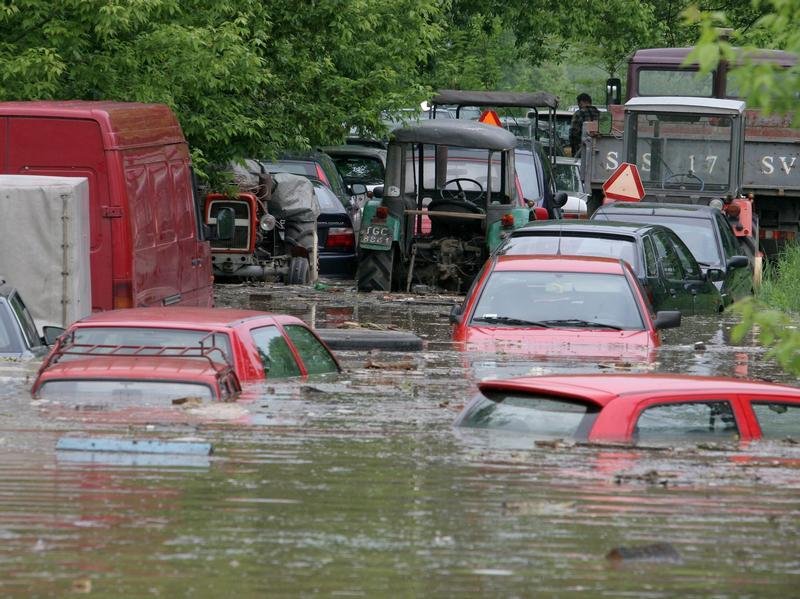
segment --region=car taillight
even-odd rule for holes
[[[349,228],[330,228],[326,239],[325,248],[329,250],[352,250],[355,246],[355,239],[353,229]]]
[[[128,280],[123,281],[115,281],[113,285],[113,309],[131,308],[133,307],[132,292],[132,283]]]
[[[389,211],[388,212],[388,207],[384,206],[379,206],[376,210],[376,217],[380,219],[386,219],[388,215]]]
[[[324,171],[317,162],[316,167],[317,178],[321,180],[327,187],[331,188],[331,185]]]

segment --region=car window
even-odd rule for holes
[[[504,254],[515,255],[533,254],[556,255],[572,255],[609,257],[621,259],[628,263],[635,272],[639,269],[636,246],[634,238],[624,237],[592,236],[591,234],[583,236],[567,232],[550,232],[531,235],[524,235],[512,236],[504,245],[500,252]]]
[[[284,160],[279,162],[262,162],[264,169],[271,173],[282,172],[305,176],[317,176],[316,166],[313,162]]]
[[[763,439],[783,439],[790,438],[800,440],[800,406],[795,404],[776,402],[768,402],[754,401],[751,405],[762,432]]]
[[[727,221],[725,217],[718,213],[715,215],[720,231],[723,248],[728,259],[741,253],[739,249],[739,245],[737,240],[731,229],[730,225]]]
[[[5,309],[0,309],[0,353],[20,353],[24,350],[19,345],[18,337],[11,332],[17,327],[11,316]]]
[[[321,183],[314,185],[314,191],[316,196],[322,213],[335,214],[344,213],[345,211],[341,200],[328,188]]]
[[[628,330],[642,330],[644,326],[634,293],[626,277],[622,274],[600,274],[590,273],[526,271],[496,271],[491,273],[482,291],[471,320],[473,325],[507,327],[523,326],[518,321],[547,321],[553,326],[574,327],[586,327],[580,321],[603,324]]]
[[[516,171],[523,193],[523,197],[528,200],[540,203],[543,198],[543,186],[540,179],[541,175],[539,171],[536,167],[536,160],[531,152],[516,151],[515,155]]]
[[[163,355],[173,355],[177,353],[183,348],[196,348],[201,346],[218,348],[224,354],[227,361],[232,362],[230,340],[227,333],[212,333],[208,331],[162,328],[140,327],[79,327],[74,330],[73,337],[74,343],[84,345],[99,345],[110,346],[108,349],[122,347],[130,348],[130,352],[116,350],[115,353],[123,355],[135,351],[139,355],[150,355],[156,353]],[[148,351],[140,351],[142,347],[153,348]],[[160,348],[172,348],[165,351]],[[215,351],[210,357],[214,358]]]
[[[9,302],[18,320],[29,347],[34,347],[42,345],[41,339],[37,332],[35,324],[27,308],[18,293],[13,293],[9,298]]]
[[[382,184],[384,177],[384,168],[382,162],[376,158],[357,156],[335,156],[333,159],[336,166],[345,183]]]
[[[738,438],[738,429],[730,403],[726,401],[699,401],[656,405],[646,408],[639,416],[634,431],[634,438],[640,442],[648,441],[693,440],[708,438],[716,440],[734,440]]]
[[[115,407],[119,407],[119,402],[129,401],[146,404],[156,400],[160,401],[188,397],[195,397],[205,400],[215,399],[212,389],[207,385],[199,383],[174,382],[164,381],[98,380],[54,380],[45,382],[38,391],[37,397],[41,399],[63,399],[67,397],[74,397],[83,400],[104,399],[113,400]]]
[[[317,374],[335,372],[339,370],[336,361],[327,349],[316,337],[310,330],[300,325],[286,325],[285,328],[287,334],[297,349],[302,359],[308,374]]]
[[[657,257],[666,278],[671,281],[681,281],[685,279],[684,272],[680,260],[673,250],[673,246],[669,242],[665,235],[660,231],[655,231],[652,237]]]
[[[344,186],[344,183],[340,174],[331,158],[325,154],[318,154],[315,159],[326,176],[333,192],[338,196],[342,198],[346,198],[348,194]]]
[[[599,410],[597,405],[572,400],[524,394],[493,393],[490,398],[480,394],[465,410],[459,421],[460,426],[483,428],[492,428],[552,437],[586,438]]]
[[[553,168],[556,185],[556,189],[560,191],[573,192],[582,192],[582,188],[579,169],[577,165],[565,163],[556,163]]]
[[[643,245],[646,267],[646,273],[648,277],[658,277],[658,263],[652,241],[649,235],[643,239]]]
[[[702,279],[702,272],[694,257],[684,243],[675,234],[665,235],[665,238],[671,246],[681,265],[685,277],[690,280],[698,280]]]
[[[301,371],[289,346],[277,326],[266,326],[251,330],[251,336],[256,346],[267,378],[275,378],[297,376],[301,375]]]

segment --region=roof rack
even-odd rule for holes
[[[222,348],[216,345],[215,340],[216,332],[211,332],[199,340],[198,345],[188,346],[159,346],[131,345],[93,344],[74,343],[74,331],[59,338],[50,354],[44,361],[39,370],[39,374],[52,364],[56,363],[64,356],[125,357],[152,357],[205,358],[217,372],[227,369],[233,369],[232,363]]]

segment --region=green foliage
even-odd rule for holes
[[[776,359],[783,369],[795,375],[800,375],[800,329],[797,322],[787,313],[779,310],[771,309],[753,297],[737,302],[734,306],[734,310],[741,318],[740,323],[736,325],[732,333],[733,342],[740,342],[748,332],[753,331],[762,345],[769,348],[768,357]]]
[[[762,283],[757,293],[757,298],[766,305],[785,311],[800,314],[800,244],[794,243],[786,246],[773,262],[768,263],[764,271]]]

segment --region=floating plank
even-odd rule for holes
[[[134,453],[165,454],[209,455],[214,451],[211,443],[205,442],[183,441],[166,441],[154,439],[125,439],[93,437],[89,438],[75,437],[62,437],[57,440],[56,450],[63,451],[116,452]]]

